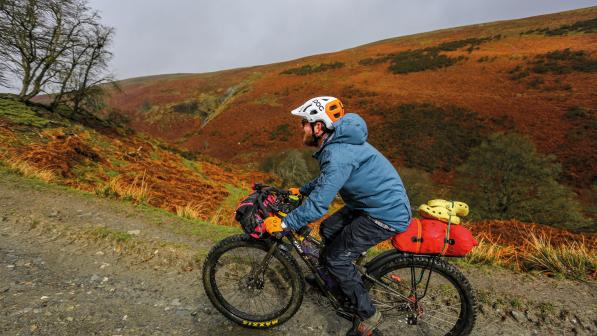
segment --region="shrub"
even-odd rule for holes
[[[223,95],[219,95],[212,92],[207,93],[203,92],[196,98],[181,102],[170,106],[168,110],[178,113],[197,115],[201,120],[204,123],[217,113],[221,106],[226,103],[226,101],[242,90],[242,84],[238,84],[237,86],[233,86],[227,89]]]
[[[480,45],[494,39],[500,39],[502,35],[495,35],[497,36],[490,37],[476,38],[472,38],[441,43],[441,44],[435,47],[427,48],[425,49],[431,50],[436,49],[442,51],[453,51],[469,46],[469,48],[475,48]]]
[[[310,151],[301,151],[296,149],[292,149],[266,158],[261,164],[259,168],[263,171],[272,173],[276,175],[280,178],[283,187],[290,187],[301,186],[316,177],[319,173],[319,169],[317,161],[310,157],[312,152]]]
[[[565,112],[564,117],[565,120],[572,121],[583,120],[587,118],[591,117],[592,113],[588,110],[584,108],[577,106],[575,106],[570,108]]]
[[[397,53],[392,53],[373,58],[366,58],[359,61],[359,64],[364,66],[373,65],[386,62],[391,61],[389,69],[392,73],[399,74],[444,68],[466,59],[464,56],[452,57],[442,54],[440,52],[453,51],[467,47],[469,48],[465,49],[470,53],[474,50],[479,49],[479,45],[495,39],[501,39],[501,35],[496,35],[491,37],[477,38],[472,38],[445,42],[433,47],[405,51]]]
[[[385,121],[380,125],[371,125],[371,142],[382,150],[391,159],[400,159],[409,167],[420,168],[428,172],[438,169],[448,171],[463,162],[471,149],[481,143],[484,138],[485,128],[483,122],[476,112],[453,106],[441,107],[430,104],[405,104],[387,109],[380,109],[372,112],[383,115]]]
[[[343,88],[343,89],[340,95],[346,99],[355,98],[365,98],[374,97],[380,95],[376,92],[363,90],[358,88],[351,84]]]
[[[417,72],[442,68],[450,66],[463,59],[463,56],[455,57],[451,57],[441,54],[436,50],[418,50],[410,51],[411,50],[403,52],[397,54],[391,58],[391,64],[389,69],[392,73],[399,74],[403,74],[413,72]]]
[[[581,227],[587,223],[581,213],[579,205],[573,193],[557,181],[562,170],[553,157],[539,154],[529,139],[514,133],[497,133],[472,150],[468,158],[457,170],[459,174],[455,181],[458,187],[455,192],[475,210],[472,214],[472,219],[516,219],[528,222],[533,222],[572,229]]]
[[[575,71],[582,72],[593,72],[597,71],[597,61],[588,57],[588,53],[584,51],[573,51],[568,48],[563,50],[556,50],[545,54],[537,55],[534,60],[529,63],[529,70],[536,73],[546,73],[563,74]]]
[[[544,79],[543,79],[539,77],[534,77],[528,84],[528,86],[532,88],[536,88],[540,86],[540,85],[545,83]]]
[[[300,67],[288,69],[281,72],[280,74],[291,75],[306,75],[314,73],[326,71],[334,69],[342,68],[345,64],[341,62],[331,62],[333,63],[311,64],[305,65]]]
[[[199,102],[198,104],[197,100],[193,99],[193,100],[188,101],[177,104],[175,104],[172,108],[173,111],[179,113],[192,114],[197,112],[199,107]]]
[[[573,51],[568,48],[563,50],[556,50],[548,53],[535,56],[532,60],[527,61],[526,66],[518,65],[509,72],[511,80],[519,81],[524,78],[529,76],[531,73],[540,75],[549,73],[559,75],[575,72],[593,72],[597,71],[597,60],[590,59],[586,51]],[[531,80],[527,81],[528,88],[538,88],[542,85],[545,91],[558,90],[571,90],[573,86],[561,82],[560,78],[556,78],[553,82],[553,85],[547,85],[545,79],[535,75]]]
[[[378,64],[386,62],[392,58],[395,54],[391,53],[386,55],[375,58],[370,57],[368,58],[363,59],[359,61],[359,64],[365,66]]]
[[[281,141],[288,141],[289,139],[289,129],[290,125],[286,123],[285,124],[281,124],[277,126],[276,127],[270,134],[270,140],[275,140],[277,139]]]
[[[152,105],[148,100],[144,100],[142,104],[139,108],[138,110],[141,112],[148,112],[152,109]]]
[[[106,120],[115,125],[121,126],[125,126],[131,123],[131,118],[127,116],[120,112],[119,110],[115,109],[110,109],[106,117]]]
[[[572,24],[567,25],[563,25],[559,27],[551,29],[549,28],[540,28],[534,29],[521,33],[521,35],[530,34],[541,34],[549,36],[566,35],[570,33],[576,32],[581,33],[592,33],[597,31],[597,18],[593,18],[588,20],[578,21]]]
[[[597,158],[594,153],[595,152],[594,145],[597,141],[597,116],[594,109],[586,108],[576,106],[568,109],[562,117],[563,123],[569,125],[566,130],[563,143],[559,147],[556,152],[562,162],[563,170],[563,177],[566,182],[581,188],[586,188],[597,181]]]
[[[569,73],[576,71],[581,72],[593,72],[597,71],[597,61],[589,58],[587,51],[573,51],[568,48],[563,50],[556,50],[548,53],[535,56],[533,60],[527,62],[526,67],[519,65],[509,71],[510,79],[517,80],[529,76],[530,72],[537,74],[543,74],[550,73],[558,75]]]
[[[529,71],[525,69],[520,65],[517,65],[517,66],[509,71],[510,76],[508,77],[512,80],[518,81],[521,80],[521,79],[529,76]]]

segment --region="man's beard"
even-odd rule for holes
[[[305,134],[304,135],[303,140],[303,144],[307,146],[314,147],[318,147],[318,139],[316,139],[313,135]]]

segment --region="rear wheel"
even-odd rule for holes
[[[212,248],[203,265],[203,283],[206,294],[215,307],[225,316],[231,320],[246,327],[255,328],[267,328],[282,324],[294,315],[302,303],[304,288],[304,283],[299,267],[294,259],[288,254],[276,248],[265,269],[261,269],[260,265],[272,246],[264,241],[254,239],[247,235],[238,235],[224,239]]]
[[[457,268],[437,258],[405,256],[395,258],[371,271],[368,274],[382,283],[380,284],[370,281],[365,282],[374,304],[384,317],[384,322],[380,325],[379,330],[388,335],[469,335],[473,328],[476,315],[476,305],[474,295],[469,282]]]

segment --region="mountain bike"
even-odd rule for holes
[[[313,275],[323,297],[338,315],[351,321],[353,317],[352,308],[339,292],[333,280],[319,264],[319,253],[323,244],[312,235],[308,226],[297,232],[286,232],[276,235],[264,235],[256,239],[248,234],[235,235],[222,240],[212,248],[204,262],[202,277],[205,292],[212,303],[227,319],[249,328],[271,328],[288,321],[298,310],[302,303],[305,290],[304,276],[295,256],[302,260]],[[476,316],[476,302],[470,283],[460,271],[439,255],[417,255],[392,249],[381,253],[371,259],[364,253],[355,262],[356,269],[360,274],[375,306],[383,314],[383,323],[377,328],[386,335],[468,335],[473,328]],[[284,196],[284,191],[278,190],[280,195]]]

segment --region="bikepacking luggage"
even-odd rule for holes
[[[244,232],[255,238],[260,238],[266,231],[262,221],[267,217],[266,202],[270,202],[271,200],[267,200],[267,196],[264,201],[261,192],[255,191],[246,198],[241,201],[235,212],[235,218],[241,225]]]
[[[254,192],[241,201],[237,207],[235,213],[235,219],[240,223],[243,230],[254,238],[262,238],[266,232],[263,222],[267,217],[275,214],[279,216],[284,216],[300,204],[299,198],[291,195],[281,195],[277,189],[259,184],[255,184],[253,187]]]
[[[420,219],[414,218],[409,225],[407,230],[392,237],[392,243],[395,248],[401,251],[419,254],[439,254],[447,256],[463,256],[470,252],[478,244],[470,231],[466,228],[460,225],[460,219],[457,215],[464,216],[468,215],[468,205],[462,202],[455,202],[440,200],[433,200],[419,207],[419,214],[425,219]]]

